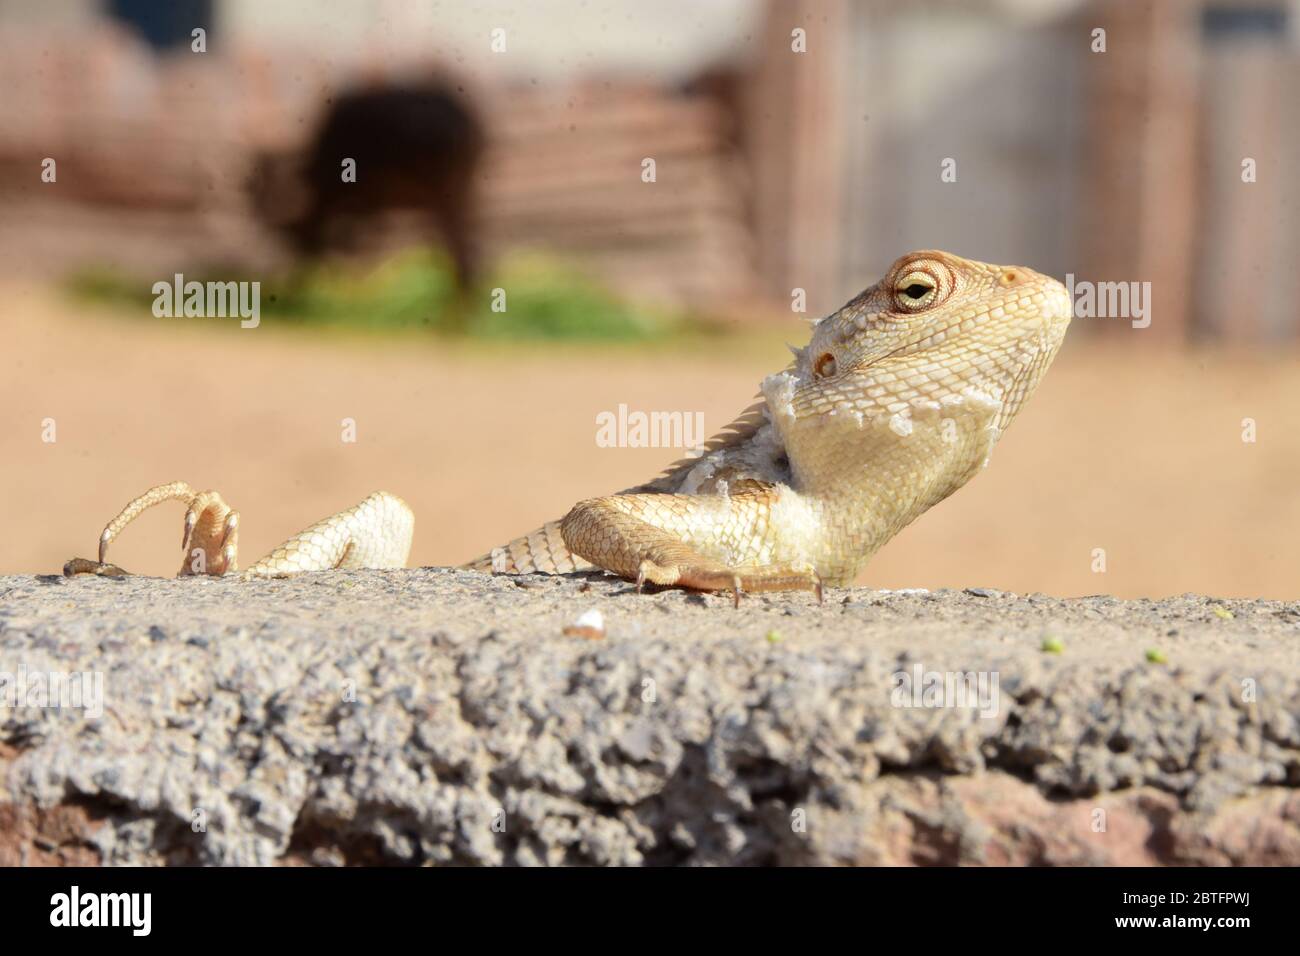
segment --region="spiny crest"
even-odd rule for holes
[[[670,490],[685,473],[696,466],[704,456],[723,449],[736,447],[750,440],[768,421],[766,399],[761,399],[749,406],[719,432],[705,442],[701,449],[673,462],[658,476],[646,485],[632,491],[643,489],[656,490]]]

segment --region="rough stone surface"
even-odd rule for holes
[[[668,591],[638,596],[629,585],[597,574],[513,579],[436,568],[395,572],[332,572],[282,580],[0,577],[0,692],[26,678],[26,700],[0,699],[0,863],[407,864],[1300,863],[1300,602],[1218,600],[1192,595],[1156,601],[1022,596],[979,587],[962,592],[829,591],[822,607],[805,594],[747,597],[737,611],[729,598]],[[86,671],[104,675],[102,717],[30,696],[45,674]],[[996,676],[997,694],[977,701],[899,692],[898,672]],[[592,640],[564,630],[593,607],[603,614],[606,636]]]

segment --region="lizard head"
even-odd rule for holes
[[[883,278],[834,313],[816,322],[809,346],[796,352],[795,389],[810,389],[834,402],[838,396],[855,397],[854,411],[894,414],[909,403],[954,401],[973,393],[1002,405],[996,426],[1004,429],[1031,392],[1060,345],[1073,310],[1066,289],[1060,282],[1024,267],[987,264],[938,251],[918,251],[899,258]]]

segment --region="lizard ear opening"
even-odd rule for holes
[[[837,364],[833,355],[829,353],[823,353],[816,361],[813,368],[815,376],[821,379],[836,374],[837,368]]]

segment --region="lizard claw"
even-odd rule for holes
[[[189,545],[197,520],[196,514],[192,506],[184,516],[183,534],[181,547],[182,553],[187,553]]]

